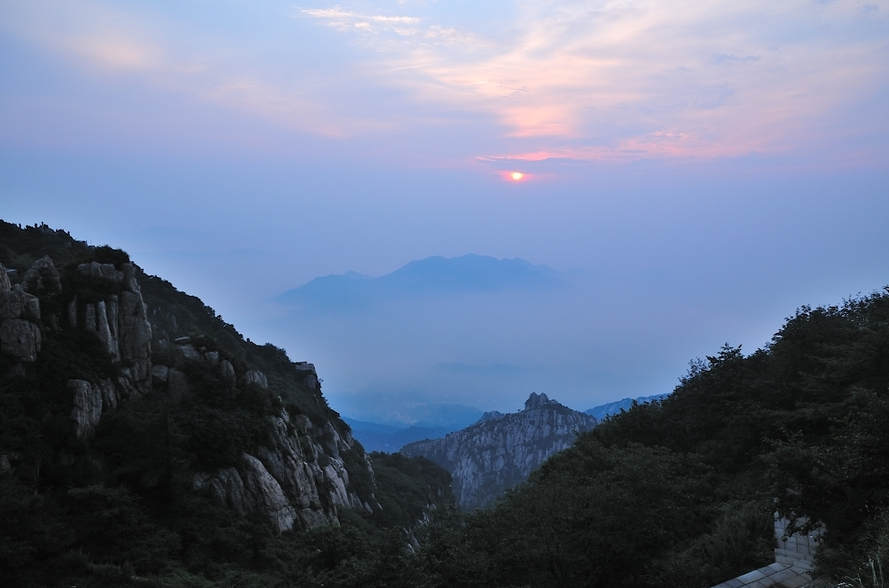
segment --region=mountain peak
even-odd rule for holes
[[[544,393],[539,394],[532,392],[524,405],[526,410],[538,408],[551,404],[559,404],[556,400],[547,398],[549,397]]]
[[[452,296],[468,293],[514,290],[536,291],[565,285],[564,274],[544,265],[534,265],[520,258],[504,259],[472,254],[450,258],[435,256],[409,262],[391,273],[378,277],[369,277],[353,271],[316,278],[296,289],[287,291],[274,299],[280,303],[298,307],[319,306],[335,308],[363,307],[373,302],[399,300],[438,295]]]
[[[400,453],[409,456],[423,456],[451,472],[458,504],[462,509],[470,510],[488,505],[505,490],[523,481],[549,457],[573,444],[577,434],[591,430],[598,423],[595,418],[566,407],[542,394],[532,393],[525,405],[525,410],[516,413],[502,414],[493,411],[486,413],[475,424],[439,439],[413,442],[402,447]]]

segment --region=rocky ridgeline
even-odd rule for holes
[[[19,283],[12,285],[5,268],[0,264],[0,349],[11,361],[12,368],[0,377],[24,377],[25,365],[37,361],[43,340],[67,328],[94,333],[116,368],[116,379],[68,380],[65,388],[71,399],[71,431],[79,440],[91,440],[103,414],[133,396],[166,399],[174,405],[192,396],[187,367],[199,364],[216,372],[222,384],[216,393],[233,396],[250,385],[268,388],[267,376],[259,370],[247,370],[239,374],[233,364],[218,352],[194,345],[189,337],[179,337],[170,346],[169,359],[152,366],[152,324],[136,278],[136,267],[129,263],[113,264],[88,263],[77,266],[75,291],[63,298],[63,282],[50,257],[45,257],[36,262]],[[268,418],[270,444],[261,447],[252,454],[244,453],[238,466],[196,473],[193,486],[218,502],[243,514],[259,512],[266,515],[280,531],[337,522],[337,507],[379,508],[359,498],[350,480],[342,454],[351,451],[372,478],[372,469],[364,453],[345,428],[328,421],[320,424],[284,408],[279,414]],[[313,364],[300,362],[291,365],[294,381],[314,391],[319,402],[323,402],[319,381]],[[41,298],[60,311],[47,316],[41,314]],[[3,453],[0,463],[8,469],[11,457]]]
[[[505,490],[523,481],[549,457],[573,444],[576,434],[592,429],[598,423],[595,418],[566,407],[542,394],[532,393],[526,402],[524,410],[517,413],[502,414],[495,411],[486,414],[475,424],[465,429],[451,433],[441,439],[421,441],[406,445],[400,452],[406,455],[426,457],[449,471],[452,475],[457,503],[462,509],[469,510],[486,506]]]

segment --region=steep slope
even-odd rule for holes
[[[571,446],[577,434],[590,430],[598,423],[595,418],[568,408],[542,394],[531,393],[523,411],[511,414],[488,413],[477,423],[465,429],[449,434],[441,439],[421,441],[409,444],[400,450],[404,455],[426,457],[452,473],[455,493],[460,508],[469,510],[486,506],[506,489],[523,481],[548,458],[558,452]]]
[[[92,248],[46,226],[23,229],[3,223],[3,251],[11,268],[0,267],[0,346],[4,387],[40,391],[53,401],[42,407],[55,416],[54,442],[72,446],[47,459],[0,443],[0,462],[6,470],[44,472],[33,481],[39,486],[52,481],[43,479],[44,473],[71,470],[61,476],[75,486],[101,481],[111,474],[112,460],[95,448],[120,432],[113,424],[101,429],[102,418],[129,401],[153,401],[165,407],[165,434],[174,429],[174,448],[189,456],[181,474],[188,476],[193,489],[242,514],[258,513],[271,521],[278,530],[337,522],[337,508],[361,508],[371,511],[375,506],[372,469],[360,445],[354,441],[346,424],[326,405],[313,364],[290,361],[281,349],[249,343],[197,299],[178,292],[168,282],[143,274],[122,252],[104,248]],[[57,256],[59,265],[48,255],[35,259],[46,250]],[[124,417],[115,413],[109,423]]]

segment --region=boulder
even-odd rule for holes
[[[257,370],[251,370],[245,373],[245,379],[247,384],[256,384],[263,388],[268,388],[268,383],[266,375],[262,372]]]
[[[177,339],[177,343],[172,346],[171,351],[173,366],[180,368],[190,361],[194,361],[202,359],[202,355],[188,342],[180,344]]]
[[[62,291],[62,287],[59,273],[49,256],[45,256],[35,262],[25,275],[23,281],[27,290],[33,293],[42,294],[57,294]]]

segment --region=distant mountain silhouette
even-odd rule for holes
[[[564,283],[564,274],[544,265],[534,265],[520,258],[508,259],[497,259],[493,257],[468,254],[457,258],[431,257],[411,262],[389,274],[375,278],[368,277],[353,271],[316,278],[300,287],[286,292],[273,299],[287,306],[300,307],[321,306],[347,308],[385,300],[395,300],[420,296],[496,291],[512,289],[538,289],[555,287]]]
[[[523,481],[549,457],[573,444],[577,435],[593,428],[597,423],[597,419],[566,407],[546,395],[532,392],[521,412],[504,414],[494,411],[486,413],[474,424],[462,430],[450,433],[443,438],[414,442],[402,447],[400,453],[409,456],[421,456],[431,460],[452,473],[454,491],[461,509],[470,510],[488,505],[505,490]]]
[[[448,404],[433,404],[410,407],[403,416],[409,419],[410,423],[398,424],[390,422],[385,424],[342,417],[350,427],[353,435],[368,452],[373,451],[396,452],[406,444],[427,439],[436,439],[463,428],[478,420],[481,411],[472,407]]]
[[[611,415],[618,414],[623,410],[629,410],[634,402],[641,404],[662,400],[670,394],[661,394],[644,397],[638,397],[634,399],[630,398],[626,398],[585,410],[584,413],[595,417],[600,421]]]

